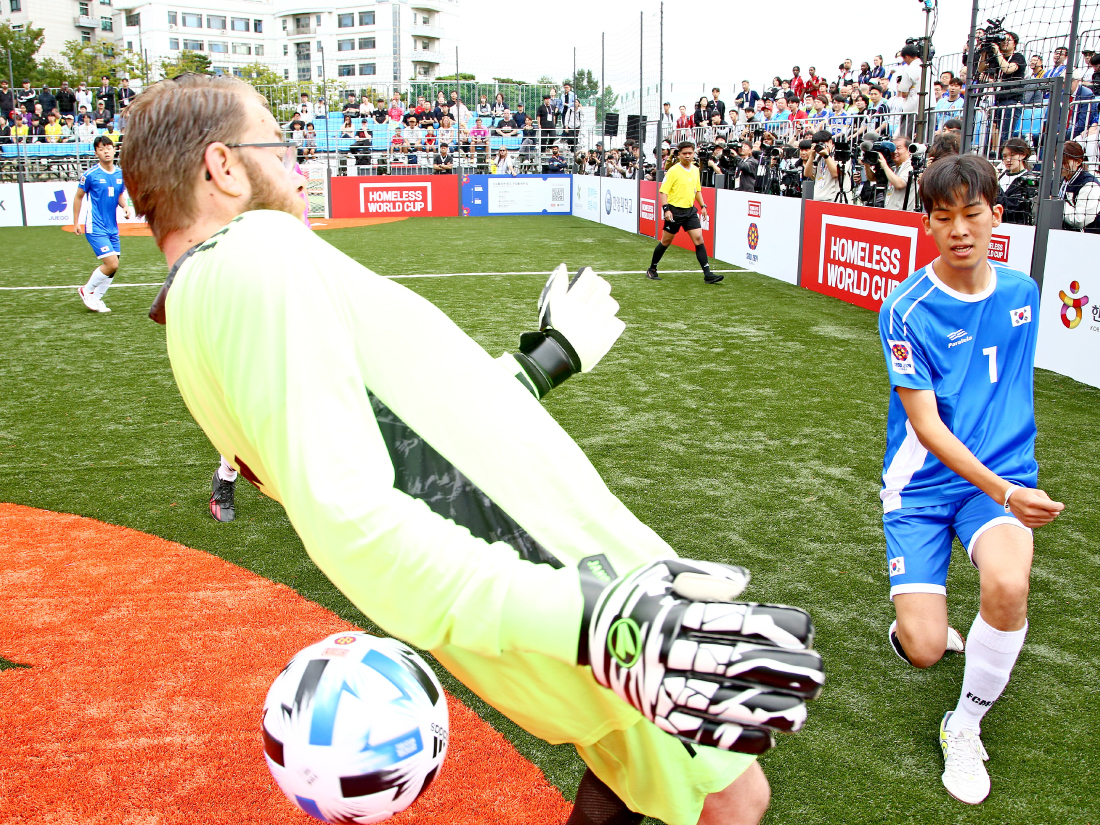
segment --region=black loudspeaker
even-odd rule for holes
[[[645,123],[642,119],[641,115],[632,114],[627,116],[626,139],[633,139],[639,143],[644,143],[645,139]]]
[[[619,113],[606,113],[604,121],[604,135],[609,136],[613,136],[617,134],[619,125]]]

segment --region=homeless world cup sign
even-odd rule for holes
[[[869,210],[853,206],[808,202],[806,207],[801,286],[874,311],[879,309],[884,299],[904,280],[922,264],[932,260],[936,254],[934,243],[924,234],[918,214],[874,210],[875,217],[883,216],[884,220],[866,220]]]

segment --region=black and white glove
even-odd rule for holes
[[[540,398],[577,372],[588,372],[603,358],[625,329],[625,323],[615,316],[620,306],[610,295],[610,284],[588,267],[581,268],[571,279],[563,263],[552,272],[539,298],[539,331],[526,333],[520,338],[520,351],[515,356],[533,384]]]
[[[684,741],[749,754],[763,753],[774,745],[773,733],[798,731],[806,720],[806,701],[819,695],[824,679],[821,656],[810,649],[814,631],[809,614],[796,607],[734,602],[750,581],[750,573],[742,567],[683,559],[655,561],[618,578],[603,555],[582,559],[580,567],[585,604],[577,662],[590,665],[597,683],[609,688],[661,728]]]

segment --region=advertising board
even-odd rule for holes
[[[792,284],[797,284],[799,264],[798,256],[802,201],[796,198],[788,198],[720,189],[717,193],[717,210],[721,217],[716,226],[716,245],[715,258]]]
[[[381,217],[453,217],[459,215],[459,177],[455,175],[399,176],[335,177],[331,178],[332,218]]]
[[[573,175],[572,180],[572,215],[596,222],[600,221],[601,178],[587,175]]]
[[[462,216],[471,216],[557,214],[569,214],[571,210],[571,175],[522,175],[513,177],[500,175],[463,175],[461,180],[462,192]]]
[[[1094,264],[1100,257],[1100,235],[1059,230],[1052,230],[1049,236],[1039,313],[1039,333],[1035,366],[1053,371],[1094,387],[1100,387],[1100,270]]]
[[[601,180],[600,213],[600,222],[635,234],[638,229],[638,182],[634,180],[605,178]]]

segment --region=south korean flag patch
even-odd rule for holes
[[[905,567],[904,556],[889,559],[889,575],[892,577],[905,574]]]
[[[1017,327],[1023,324],[1030,323],[1032,319],[1031,305],[1028,305],[1021,308],[1010,310],[1012,326]]]
[[[908,341],[892,340],[888,340],[888,344],[890,348],[891,364],[893,371],[900,375],[911,375],[915,373],[915,366],[912,355],[912,348]]]

